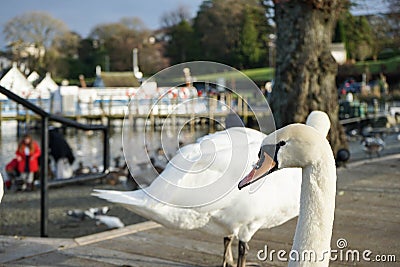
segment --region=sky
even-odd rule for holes
[[[78,33],[84,38],[88,36],[92,28],[99,24],[117,22],[124,17],[140,17],[147,27],[151,29],[158,29],[161,25],[161,17],[164,13],[175,10],[178,6],[185,6],[194,17],[202,0],[106,0],[68,0],[64,1],[50,0],[0,0],[0,50],[6,45],[2,31],[5,23],[14,17],[18,16],[30,11],[43,11],[48,13],[55,18],[64,22],[69,28],[69,29]],[[353,13],[358,14],[381,12],[385,10],[382,0],[357,0],[360,5],[355,9]]]
[[[354,15],[377,14],[375,13],[386,13],[388,10],[388,3],[384,0],[351,0],[357,4],[351,9],[351,13]]]
[[[93,27],[99,24],[117,22],[124,17],[140,17],[147,27],[151,29],[158,29],[161,25],[161,18],[164,13],[175,10],[178,6],[184,6],[195,16],[202,0],[106,0],[68,0],[64,1],[50,0],[0,0],[0,49],[5,46],[4,34],[2,33],[5,23],[14,17],[32,11],[43,11],[64,22],[69,28],[69,29],[78,33],[83,37],[87,37]]]

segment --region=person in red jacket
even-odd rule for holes
[[[34,173],[39,170],[39,158],[41,154],[40,148],[36,141],[34,141],[30,135],[25,135],[19,144],[16,153],[16,158],[18,162],[17,168],[20,173],[24,183],[22,186],[22,190],[33,190]]]

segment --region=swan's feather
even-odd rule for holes
[[[178,208],[161,203],[155,200],[143,190],[130,191],[128,192],[108,190],[101,190],[95,189],[92,195],[106,200],[111,202],[123,204],[128,209],[146,218],[150,218],[155,221],[167,227],[181,229],[193,229],[201,227],[209,221],[209,214],[200,214],[194,210]]]

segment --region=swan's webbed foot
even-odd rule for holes
[[[233,237],[231,236],[227,236],[229,237],[224,237],[224,257],[222,267],[233,267],[235,266],[233,258],[232,250],[231,246],[233,241]]]

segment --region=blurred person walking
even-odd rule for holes
[[[71,178],[73,174],[72,165],[75,159],[73,152],[71,148],[60,131],[61,130],[56,128],[49,131],[49,142],[50,154],[53,158],[56,164],[56,179],[66,179]]]

